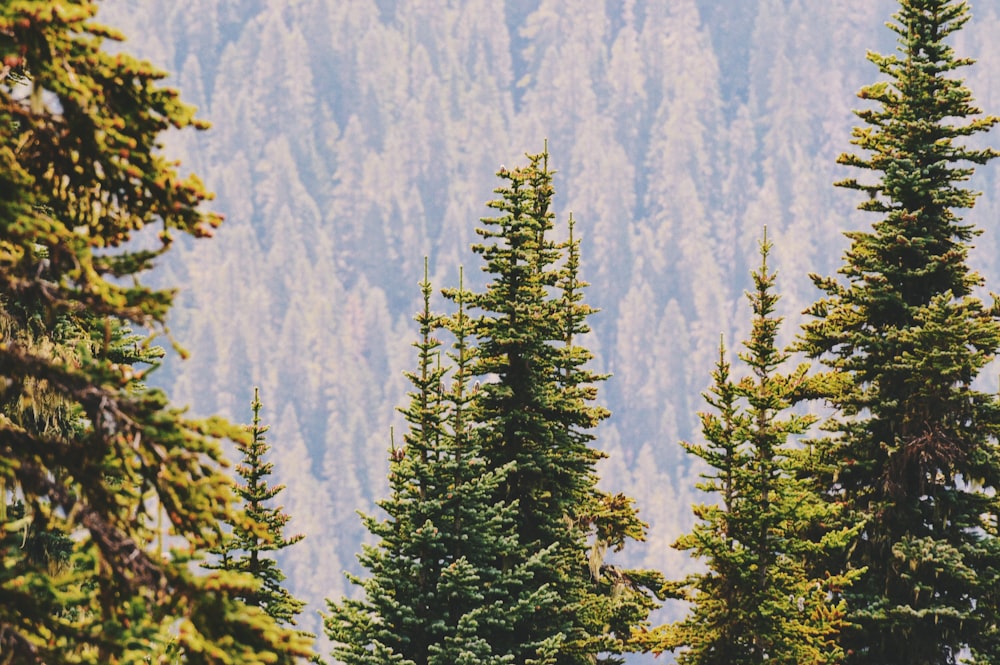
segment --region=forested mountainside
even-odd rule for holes
[[[696,472],[677,441],[693,438],[720,338],[744,340],[749,313],[743,299],[764,225],[775,244],[771,259],[778,272],[779,310],[793,325],[817,294],[806,274],[835,272],[846,244],[842,233],[873,221],[855,210],[859,196],[831,185],[847,173],[834,159],[848,149],[857,89],[878,77],[864,52],[893,50],[893,35],[883,26],[895,7],[889,0],[703,0],[574,2],[569,0],[424,0],[107,0],[99,18],[130,36],[127,48],[173,73],[170,80],[215,128],[207,134],[178,136],[167,148],[218,194],[213,207],[228,217],[215,242],[186,246],[164,265],[157,279],[184,289],[170,319],[172,332],[193,354],[185,363],[169,363],[156,378],[179,404],[246,422],[254,385],[259,387],[292,530],[307,535],[282,561],[294,593],[310,601],[309,614],[346,591],[342,570],[353,570],[364,531],[354,510],[368,511],[386,490],[387,449],[407,387],[402,372],[412,367],[424,256],[436,287],[455,286],[461,264],[472,282],[483,279],[469,246],[501,167],[549,143],[560,222],[572,211],[582,238],[582,276],[592,284],[586,298],[602,312],[591,318],[596,369],[612,373],[599,398],[614,414],[600,427],[598,445],[611,455],[600,469],[605,486],[634,496],[651,529],[647,546],[633,549],[633,562],[677,576],[692,564],[669,544],[690,525]],[[965,72],[978,104],[990,113],[1000,109],[1000,0],[977,0],[955,49],[979,62]],[[973,185],[984,193],[968,220],[986,230],[969,261],[1000,291],[1000,179],[994,166],[979,170]]]

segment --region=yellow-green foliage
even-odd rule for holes
[[[103,41],[119,37],[93,22],[96,3],[70,0],[14,1],[0,7],[0,280],[0,504],[0,661],[25,663],[134,662],[169,654],[192,663],[282,663],[309,652],[305,639],[234,599],[244,583],[224,574],[202,577],[190,573],[188,559],[217,541],[218,524],[230,514],[231,482],[223,472],[219,440],[232,434],[235,428],[219,420],[191,422],[160,393],[140,383],[157,354],[144,342],[126,337],[129,323],[159,332],[173,293],[146,288],[134,278],[169,247],[173,232],[206,237],[221,218],[199,208],[208,196],[195,176],[183,177],[159,151],[161,133],[168,128],[202,127],[174,91],[158,86],[163,73],[125,54],[111,55],[102,49]],[[168,554],[154,545],[157,510],[165,516],[175,549]]]

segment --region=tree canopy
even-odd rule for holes
[[[859,152],[842,155],[839,162],[862,170],[864,174],[838,183],[867,195],[860,208],[879,215],[869,231],[854,232],[838,278],[813,277],[825,296],[808,310],[814,318],[803,327],[802,348],[828,366],[835,378],[826,397],[837,409],[831,436],[816,445],[828,468],[822,484],[831,500],[845,502],[852,520],[862,527],[847,565],[866,572],[846,594],[852,623],[842,640],[852,663],[955,663],[970,650],[977,662],[997,662],[997,594],[1000,548],[997,529],[1000,458],[997,451],[1000,416],[996,396],[977,389],[976,379],[1000,347],[1000,307],[983,304],[975,293],[983,279],[966,264],[971,242],[980,232],[957,215],[974,205],[976,194],[964,185],[976,166],[995,157],[994,149],[970,147],[970,139],[998,122],[975,107],[969,89],[954,73],[972,61],[957,57],[947,40],[969,20],[968,3],[949,0],[901,0],[891,27],[899,37],[896,55],[868,55],[887,80],[863,88],[859,95],[872,105],[856,113],[866,124],[853,132]]]
[[[808,454],[798,440],[816,419],[790,410],[806,390],[808,365],[802,364],[785,375],[779,371],[791,354],[778,348],[776,340],[782,318],[776,316],[775,276],[766,263],[771,247],[765,235],[761,245],[761,265],[752,275],[755,289],[747,294],[752,310],[751,333],[738,357],[747,375],[734,379],[723,344],[706,401],[713,410],[702,413],[704,443],[684,443],[685,450],[707,463],[699,487],[711,501],[694,506],[697,524],[674,545],[704,561],[707,569],[668,586],[674,596],[692,603],[686,619],[664,628],[656,650],[674,649],[679,663],[688,664],[840,663],[845,651],[836,643],[845,622],[846,605],[840,595],[855,574],[818,567],[815,560],[836,561],[855,530],[828,528],[838,517],[837,507],[824,501],[809,476]]]
[[[607,413],[592,404],[600,377],[585,368],[591,354],[576,341],[587,332],[586,317],[593,311],[582,302],[578,243],[571,231],[566,242],[553,241],[552,176],[544,153],[529,156],[527,165],[499,171],[499,198],[487,204],[501,214],[482,220],[482,242],[472,248],[483,257],[490,280],[483,292],[446,288],[445,295],[457,306],[455,315],[441,317],[430,312],[430,282],[424,281],[417,370],[408,375],[415,389],[404,413],[409,425],[404,447],[393,451],[390,498],[380,503],[389,519],[366,518],[367,528],[381,540],[360,557],[371,578],[353,580],[365,588],[365,599],[332,604],[327,623],[329,635],[342,644],[334,653],[352,664],[387,659],[418,663],[484,658],[492,662],[576,663],[614,661],[619,653],[638,649],[631,632],[645,624],[661,579],[654,572],[622,570],[602,560],[608,548],[620,550],[628,539],[643,539],[644,529],[629,498],[597,490],[595,464],[602,454],[590,446],[593,428]],[[444,360],[434,333],[448,330],[454,339],[454,351]]]
[[[169,248],[176,234],[207,237],[222,218],[200,207],[209,196],[195,176],[184,176],[159,150],[167,129],[204,128],[174,91],[158,84],[165,74],[125,53],[109,54],[103,43],[121,36],[94,22],[95,2],[14,2],[0,7],[0,324],[0,404],[0,486],[19,508],[2,512],[0,551],[0,650],[6,658],[25,663],[136,662],[155,654],[180,653],[190,663],[287,662],[308,651],[308,642],[235,600],[242,583],[226,575],[197,576],[188,562],[216,541],[218,524],[230,515],[231,482],[224,473],[219,438],[243,435],[220,420],[193,421],[171,406],[164,392],[144,387],[151,337],[122,344],[124,326],[160,333],[174,294],[145,286],[138,279]],[[64,534],[73,544],[59,537],[58,566],[19,547],[17,534]],[[162,511],[170,528],[170,552],[157,547],[157,511]]]

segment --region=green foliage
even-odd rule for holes
[[[642,626],[655,601],[639,581],[644,575],[601,563],[606,547],[621,549],[627,539],[642,539],[645,530],[628,499],[605,494],[596,487],[595,464],[603,455],[590,445],[595,438],[591,430],[608,415],[607,409],[591,404],[597,395],[596,383],[604,378],[585,368],[592,354],[576,341],[589,330],[585,320],[594,311],[581,300],[584,284],[579,278],[579,247],[571,228],[567,242],[553,242],[552,179],[547,152],[528,156],[528,165],[497,173],[504,183],[494,191],[501,197],[487,204],[500,215],[484,219],[477,232],[485,241],[473,246],[491,279],[482,293],[469,294],[468,304],[483,313],[472,320],[477,350],[472,372],[483,380],[477,403],[477,435],[489,470],[510,469],[495,499],[517,506],[518,550],[509,554],[509,561],[528,561],[542,552],[549,552],[553,562],[533,582],[555,591],[564,604],[560,612],[545,615],[523,629],[525,635],[560,635],[565,641],[557,662],[591,662],[602,653],[612,662],[615,654],[640,648],[632,643],[632,631]]]
[[[1000,310],[972,296],[982,280],[966,263],[970,242],[979,230],[963,223],[955,211],[974,206],[975,193],[962,186],[974,169],[997,155],[993,149],[970,149],[960,141],[991,128],[998,118],[982,115],[972,104],[970,91],[952,73],[972,61],[956,57],[945,41],[968,20],[968,4],[951,0],[902,0],[892,28],[899,35],[897,56],[869,55],[888,80],[862,89],[860,96],[875,105],[856,114],[868,125],[855,130],[853,141],[862,153],[842,155],[839,162],[871,172],[871,180],[847,179],[838,184],[869,195],[859,208],[880,214],[871,231],[848,234],[852,242],[840,272],[847,281],[813,277],[826,296],[809,309],[814,318],[803,329],[802,348],[824,361],[838,378],[825,395],[840,413],[830,427],[834,435],[816,445],[824,471],[820,477],[831,500],[845,502],[860,532],[846,565],[867,571],[846,595],[853,624],[842,640],[852,663],[955,663],[969,650],[976,662],[1000,662],[997,646],[1000,555],[997,526],[1000,461],[996,449],[1000,412],[995,396],[974,389],[973,382],[1000,346]]]
[[[234,389],[258,377],[283,450],[295,449],[295,476],[309,508],[292,509],[307,538],[293,549],[285,570],[313,607],[343,592],[342,569],[352,569],[366,533],[352,511],[382,495],[385,435],[406,387],[401,359],[425,253],[438,286],[453,286],[454,265],[467,263],[467,284],[481,284],[479,266],[466,252],[479,210],[493,184],[497,158],[527,134],[549,133],[556,174],[557,238],[564,238],[565,210],[577,211],[589,304],[603,308],[584,343],[598,356],[593,366],[616,376],[600,386],[600,402],[615,414],[601,425],[597,444],[614,458],[599,465],[602,487],[631,494],[658,540],[685,530],[696,495],[687,456],[673,441],[692,440],[704,387],[715,359],[719,330],[734,341],[742,291],[757,260],[754,240],[765,222],[781,242],[772,257],[786,277],[783,305],[797,312],[816,296],[805,271],[833,274],[853,198],[827,186],[839,168],[827,154],[851,126],[842,85],[864,79],[864,44],[882,43],[886,2],[615,1],[586,3],[524,2],[387,3],[364,0],[235,3],[228,0],[101,0],[101,18],[129,33],[128,49],[172,69],[168,81],[215,123],[208,141],[181,131],[169,138],[170,149],[217,188],[218,207],[238,218],[224,228],[225,242],[195,243],[195,251],[170,252],[170,284],[190,280],[182,307],[171,311],[170,328],[198,359],[155,375],[171,396],[207,412],[232,410]],[[969,81],[989,79],[996,48],[996,0],[979,0],[962,46],[988,61],[970,70]],[[686,558],[668,547],[635,547],[628,561],[668,571]],[[984,237],[977,265],[992,274],[999,254]],[[997,190],[993,170],[977,174],[980,189]],[[982,227],[991,216],[985,200],[977,205]]]
[[[364,518],[367,529],[379,539],[375,546],[365,548],[360,558],[370,577],[352,580],[366,590],[364,599],[331,603],[325,626],[340,645],[333,655],[347,663],[613,663],[620,652],[641,649],[632,632],[644,625],[662,581],[654,572],[622,570],[604,560],[605,551],[644,537],[645,529],[628,497],[598,491],[594,466],[601,454],[590,446],[591,430],[608,412],[592,405],[599,377],[585,368],[592,355],[575,341],[588,331],[585,318],[593,311],[582,302],[578,244],[572,234],[565,244],[550,241],[552,180],[545,153],[529,157],[529,165],[501,172],[500,198],[487,204],[502,213],[476,230],[487,242],[474,246],[492,279],[482,294],[460,287],[444,291],[458,310],[447,318],[431,313],[431,286],[424,276],[417,370],[407,375],[414,388],[404,415],[409,425],[403,448],[392,448],[389,498],[379,504],[389,519]],[[436,332],[446,330],[455,338],[445,364]]]
[[[102,50],[103,41],[120,37],[92,21],[97,5],[82,1],[13,1],[0,8],[0,349],[0,568],[0,659],[21,663],[138,662],[172,653],[190,663],[278,663],[308,653],[306,642],[236,600],[243,583],[230,575],[194,576],[188,566],[192,555],[214,544],[217,524],[228,517],[232,485],[224,473],[218,440],[235,432],[220,420],[188,421],[160,391],[143,388],[142,379],[159,353],[127,331],[129,324],[159,332],[173,293],[143,287],[137,276],[170,246],[172,232],[204,237],[220,218],[198,208],[207,195],[194,175],[183,179],[158,150],[163,130],[202,126],[173,91],[157,86],[164,74],[124,54],[111,55]],[[176,548],[166,555],[152,545],[157,532],[154,505],[168,517]]]
[[[845,545],[849,531],[833,531],[825,526],[835,518],[835,508],[825,503],[802,473],[806,455],[793,438],[806,432],[815,418],[787,413],[806,375],[805,365],[784,376],[777,371],[790,357],[775,345],[781,319],[773,315],[778,296],[773,293],[775,274],[768,271],[767,260],[770,245],[765,239],[761,246],[762,266],[752,274],[756,290],[748,295],[753,310],[752,331],[740,358],[750,374],[735,382],[721,344],[712,387],[705,398],[714,411],[701,413],[705,444],[684,443],[685,450],[703,460],[709,468],[698,488],[714,496],[715,502],[694,507],[698,521],[692,532],[681,537],[675,546],[704,561],[708,569],[666,586],[670,594],[693,604],[687,618],[653,633],[649,640],[660,640],[657,650],[677,650],[677,661],[685,665],[787,663],[841,663],[844,653],[834,642],[844,623],[844,605],[837,597],[853,576],[815,570],[810,561],[818,555],[829,557]]]
[[[521,630],[542,615],[557,612],[561,601],[552,590],[538,587],[533,580],[550,564],[547,552],[526,561],[506,562],[510,553],[516,551],[516,505],[495,500],[510,467],[489,470],[470,427],[473,395],[468,386],[470,350],[467,344],[469,321],[464,309],[462,288],[458,290],[459,308],[447,323],[430,311],[431,286],[425,277],[422,287],[425,308],[417,317],[420,328],[417,371],[406,374],[414,387],[403,413],[409,425],[402,448],[392,447],[390,462],[391,497],[378,503],[388,516],[384,521],[366,515],[366,528],[379,539],[375,546],[366,546],[359,559],[370,575],[367,579],[350,578],[366,592],[362,599],[330,603],[325,623],[329,636],[339,644],[333,655],[347,664],[410,663],[445,665],[452,663],[551,663],[560,636],[537,637]],[[433,334],[443,324],[455,332],[451,382],[441,364],[441,343]]]
[[[295,617],[304,610],[305,603],[295,598],[283,585],[285,578],[275,559],[265,555],[280,551],[302,540],[304,535],[284,536],[284,529],[290,519],[280,506],[271,506],[272,500],[284,489],[284,485],[268,486],[267,478],[273,470],[273,464],[264,460],[270,448],[265,435],[269,428],[262,424],[260,417],[262,406],[259,396],[259,390],[255,389],[251,406],[253,418],[248,430],[249,438],[236,442],[242,458],[236,469],[241,480],[235,487],[241,511],[228,522],[231,531],[223,535],[221,543],[210,549],[216,558],[215,562],[204,564],[205,568],[239,572],[252,576],[257,588],[237,595],[239,599],[248,605],[261,608],[281,625],[295,625]]]

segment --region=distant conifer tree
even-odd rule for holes
[[[239,479],[236,486],[239,511],[229,523],[230,531],[224,535],[222,542],[210,550],[216,557],[216,561],[205,564],[205,568],[242,572],[253,577],[258,586],[237,596],[248,605],[259,607],[283,625],[295,625],[295,619],[304,609],[305,603],[295,598],[283,585],[285,577],[276,560],[266,554],[278,552],[302,540],[304,535],[284,536],[284,529],[291,517],[279,506],[272,505],[274,499],[285,489],[284,485],[269,485],[267,479],[273,470],[273,463],[264,460],[271,448],[266,439],[267,426],[263,425],[260,416],[262,404],[259,398],[259,390],[255,388],[251,408],[253,416],[248,431],[248,440],[236,442],[242,458],[236,468]]]

